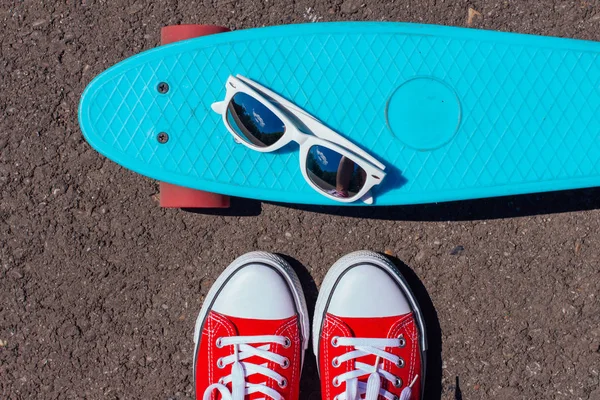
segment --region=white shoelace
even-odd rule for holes
[[[242,400],[248,395],[255,393],[261,393],[275,400],[285,400],[276,390],[266,386],[266,382],[261,384],[251,384],[246,382],[246,378],[255,374],[260,374],[276,380],[282,388],[287,386],[287,380],[276,372],[266,367],[267,363],[259,365],[242,361],[248,358],[255,356],[280,364],[284,368],[288,368],[290,362],[286,357],[270,352],[271,342],[287,347],[291,346],[290,339],[280,336],[263,335],[265,336],[246,336],[226,337],[217,339],[217,347],[234,346],[234,354],[218,359],[218,368],[223,368],[232,363],[231,374],[220,379],[218,383],[211,384],[204,392],[203,400],[210,400],[212,394],[216,389],[224,400]],[[230,393],[226,385],[232,383],[232,389]],[[255,348],[251,344],[264,344]]]
[[[337,387],[346,382],[346,392],[336,396],[334,400],[377,400],[380,395],[389,400],[410,400],[412,393],[412,386],[416,380],[417,375],[410,384],[402,390],[400,398],[388,391],[381,388],[381,377],[387,380],[397,387],[403,386],[401,379],[383,369],[383,361],[387,360],[399,366],[404,366],[404,360],[393,354],[385,351],[385,347],[403,347],[405,342],[403,338],[391,339],[333,337],[332,346],[349,346],[355,349],[333,359],[332,364],[336,367],[347,361],[370,355],[377,356],[373,366],[362,362],[355,361],[355,370],[347,372],[337,376],[333,379],[333,384]],[[360,382],[359,378],[368,375],[367,383]]]

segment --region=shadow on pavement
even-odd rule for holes
[[[297,204],[265,202],[283,207],[330,215],[379,220],[430,221],[468,221],[488,219],[497,219],[600,209],[600,188],[581,189],[490,198],[439,203],[397,206],[320,206]],[[227,209],[183,209],[189,212],[208,215],[237,216],[259,216],[262,210],[262,202],[258,200],[231,197],[231,207]]]
[[[321,399],[320,384],[316,359],[312,349],[312,336],[309,342],[309,346],[305,354],[305,360],[301,378],[300,389],[300,399],[317,400]],[[310,323],[312,324],[315,306],[318,295],[318,290],[314,280],[305,266],[290,256],[278,253],[278,255],[285,259],[292,267],[298,276],[306,299]],[[312,333],[312,329],[309,331]]]
[[[496,219],[589,210],[600,209],[600,188],[581,189],[520,195],[440,203],[398,206],[319,206],[278,204],[282,206],[302,210],[333,215],[359,218],[389,220],[422,221],[466,221],[488,219]]]
[[[455,382],[456,383],[455,390],[455,400],[463,400],[462,393],[461,389],[460,388],[459,379],[457,375]]]
[[[230,199],[231,203],[229,208],[222,209],[216,208],[211,209],[195,208],[183,208],[184,211],[196,214],[227,216],[256,216],[260,215],[262,208],[261,202],[257,200],[237,197],[231,197]]]
[[[408,284],[411,290],[416,298],[422,313],[424,320],[428,346],[426,365],[426,372],[424,400],[439,400],[442,395],[442,360],[441,356],[442,346],[442,341],[441,330],[436,310],[430,297],[425,287],[417,275],[403,262],[397,258],[386,255],[397,267]]]

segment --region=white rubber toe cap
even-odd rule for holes
[[[273,268],[260,264],[250,264],[241,268],[231,276],[218,293],[212,308],[216,312],[226,315],[243,318],[272,320],[289,318],[297,313],[293,296],[288,285],[282,276]]]
[[[396,281],[387,272],[380,268],[369,264],[362,264],[349,269],[340,277],[334,288],[328,307],[328,312],[334,315],[342,317],[381,317],[401,315],[411,312],[411,308],[407,299]]]

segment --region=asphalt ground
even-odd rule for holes
[[[192,397],[193,325],[206,293],[221,271],[238,255],[258,249],[286,255],[301,277],[311,306],[327,269],[342,255],[362,248],[390,254],[410,281],[427,316],[430,346],[427,399],[600,399],[600,238],[600,189],[593,189],[431,205],[377,209],[309,208],[237,200],[225,216],[161,209],[157,203],[158,183],[124,169],[96,153],[84,140],[77,123],[77,105],[82,90],[96,74],[122,59],[158,45],[162,25],[185,23],[219,24],[235,29],[290,23],[341,20],[409,21],[578,38],[600,41],[600,4],[596,1],[521,0],[425,1],[246,1],[224,0],[143,2],[87,0],[56,2],[1,0],[0,5],[0,335],[0,397],[4,399],[187,399]],[[307,357],[302,384],[302,398],[320,399],[314,358]]]

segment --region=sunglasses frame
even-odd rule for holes
[[[294,104],[259,84],[240,75],[234,76],[230,75],[226,83],[226,95],[223,101],[213,103],[211,107],[214,111],[222,115],[223,122],[236,141],[255,151],[266,153],[275,151],[292,142],[298,143],[300,148],[300,167],[304,178],[309,185],[320,194],[333,200],[344,203],[351,203],[360,200],[367,204],[373,204],[371,190],[374,186],[380,184],[386,175],[384,171],[385,167],[382,163],[354,144],[326,126],[320,121]],[[344,198],[333,196],[313,183],[308,174],[306,166],[308,153],[311,147],[316,145],[322,146],[334,151],[348,158],[364,170],[366,174],[366,180],[360,191],[352,197]],[[263,147],[256,146],[238,135],[227,120],[227,110],[230,102],[236,93],[244,93],[252,97],[272,112],[284,123],[285,131],[281,138],[271,145]],[[302,132],[297,126],[302,125],[314,135]]]

